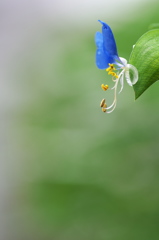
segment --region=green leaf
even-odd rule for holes
[[[136,99],[148,88],[159,79],[159,29],[155,29],[145,33],[145,34],[141,36],[135,45],[130,56],[130,58],[129,62],[137,68],[139,76],[138,82],[132,87],[134,87],[135,95],[135,99]]]

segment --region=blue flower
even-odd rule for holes
[[[120,81],[121,87],[119,93],[123,90],[124,82],[124,77],[129,85],[131,86],[135,84],[138,80],[138,72],[136,68],[132,65],[127,63],[127,60],[118,56],[118,54],[115,40],[111,29],[107,24],[102,21],[98,20],[102,25],[102,34],[101,32],[97,32],[95,36],[95,42],[97,47],[96,54],[96,64],[99,69],[105,69],[109,75],[112,75],[112,79],[114,83],[114,87],[110,88],[114,90],[114,99],[112,104],[111,104],[108,108],[104,98],[103,100],[102,100],[100,105],[102,109],[103,112],[111,113],[115,108],[117,103],[117,90],[118,84]],[[108,85],[101,84],[101,88],[105,91],[109,88]],[[117,69],[113,66],[117,64]],[[120,70],[120,72],[116,72],[116,70]]]

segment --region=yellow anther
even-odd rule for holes
[[[109,66],[106,70],[107,72],[111,71],[111,68]]]
[[[113,71],[117,70],[115,69],[113,64],[109,64],[109,67],[105,70],[107,71],[109,75],[111,75],[116,78],[118,78],[118,75],[114,72]]]
[[[117,78],[118,78],[118,76],[115,72],[111,72],[111,75]]]
[[[109,72],[110,71],[117,70],[114,68],[114,64],[109,64],[109,67],[105,70]]]
[[[105,102],[105,98],[104,100],[103,98],[100,104],[100,108],[101,107],[103,112],[107,112],[106,111],[107,106]]]
[[[108,75],[111,75],[115,77],[116,78],[118,78],[118,76],[115,72],[111,71],[110,72],[109,70]]]
[[[116,70],[114,66],[114,64],[109,64],[109,66],[111,69],[112,70]]]
[[[100,102],[100,107],[103,107],[105,103],[105,99],[102,99],[101,104]]]
[[[101,87],[104,91],[105,91],[109,88],[108,85],[106,85],[102,84]]]
[[[103,110],[101,111],[106,112],[106,109],[104,108],[101,109]]]
[[[100,108],[101,107],[103,112],[107,112],[106,111],[107,106],[105,102],[105,98],[104,100],[103,98],[100,104]]]
[[[106,102],[103,106],[103,108],[107,108]]]

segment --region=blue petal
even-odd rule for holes
[[[106,53],[107,52],[103,52],[105,51],[101,48],[102,49],[97,49],[96,54],[96,64],[99,69],[106,69],[108,66],[109,60],[108,62],[108,57]]]
[[[103,48],[103,36],[101,32],[96,32],[95,37],[95,41],[97,48],[100,48],[98,49]]]
[[[96,32],[95,38],[95,42],[97,47],[96,56],[96,64],[99,69],[106,69],[108,66],[107,55],[103,48],[103,34],[99,32]]]
[[[114,60],[115,62],[115,58],[117,60],[119,60],[118,54],[117,51],[116,43],[114,37],[114,36],[111,29],[107,24],[102,21],[99,20],[99,21],[102,25],[103,42],[103,47],[106,52],[113,58],[114,58]]]

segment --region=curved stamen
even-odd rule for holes
[[[130,86],[134,85],[138,80],[138,72],[136,68],[132,65],[131,64],[127,64],[127,60],[123,58],[120,58],[121,62],[122,63],[116,63],[121,71],[118,75],[114,72],[116,70],[113,64],[109,64],[109,66],[106,70],[110,76],[111,75],[112,75],[112,79],[114,83],[114,86],[110,89],[113,90],[114,90],[114,99],[111,105],[108,108],[104,101],[101,107],[103,112],[109,113],[113,112],[116,107],[117,103],[117,93],[118,83],[120,82],[121,87],[120,88],[119,95],[123,89],[124,85],[124,75],[127,82]],[[102,89],[106,91],[108,89],[108,85],[106,85],[102,84]],[[130,73],[131,70],[131,75]],[[109,110],[111,111],[106,111]]]
[[[112,109],[108,112],[106,113],[110,113],[115,109],[117,101],[117,96],[116,98],[117,92],[117,88],[119,81],[120,78],[118,77],[116,80],[115,84],[113,88],[114,88],[114,100],[112,104],[108,107],[107,106],[106,110]]]
[[[105,113],[109,113],[113,112],[116,107],[116,102],[114,106],[115,107],[111,108],[113,109]]]
[[[120,74],[120,81],[121,87],[119,93],[119,95],[122,91],[124,86],[124,69]]]

